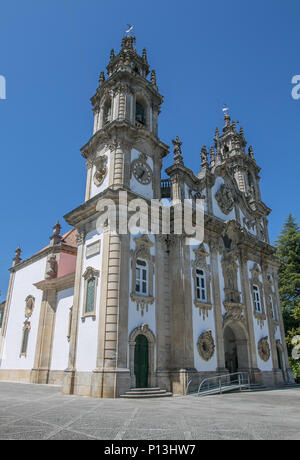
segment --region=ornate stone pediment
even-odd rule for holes
[[[225,308],[226,312],[224,316],[223,317],[223,325],[229,321],[239,321],[246,322],[244,314],[245,312],[245,307],[244,305],[240,303],[230,302],[224,302],[223,304]]]
[[[268,337],[267,336],[263,338],[258,342],[258,352],[261,359],[266,362],[270,359],[270,349],[268,341]]]
[[[220,188],[215,195],[215,197],[220,208],[222,212],[226,215],[228,215],[232,210],[234,206],[234,195],[231,187],[227,184],[222,184]]]
[[[203,360],[208,361],[213,357],[215,349],[215,345],[214,340],[212,335],[212,331],[205,331],[199,338],[197,344],[197,349],[199,353],[199,354]]]

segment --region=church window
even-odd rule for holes
[[[94,306],[95,288],[95,278],[90,278],[87,284],[87,290],[86,309],[86,313],[90,313],[94,311]]]
[[[91,267],[88,267],[83,275],[84,280],[85,278],[84,289],[84,299],[83,310],[82,321],[85,321],[85,317],[92,317],[94,320],[96,317],[96,299],[99,271]]]
[[[205,275],[203,271],[198,269],[196,271],[196,284],[197,300],[201,302],[201,301],[204,302],[207,300],[206,289],[206,284]]]
[[[103,125],[105,125],[111,122],[112,118],[111,104],[111,100],[109,98],[104,105],[103,114]]]
[[[136,264],[136,293],[139,294],[144,295],[148,295],[148,265],[146,261],[139,259],[137,259]]]
[[[255,309],[256,312],[261,313],[261,305],[259,289],[256,285],[253,285],[253,293]]]

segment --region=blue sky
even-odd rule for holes
[[[84,201],[85,165],[79,150],[91,136],[93,119],[89,100],[97,88],[99,73],[107,66],[111,47],[118,51],[126,23],[134,23],[138,51],[147,47],[150,66],[156,70],[159,88],[165,99],[160,118],[159,132],[161,139],[169,145],[176,134],[181,137],[186,165],[196,171],[200,170],[200,152],[202,145],[211,146],[216,125],[223,127],[222,105],[228,103],[232,118],[241,122],[248,143],[253,145],[257,162],[261,167],[261,187],[263,201],[273,209],[269,223],[271,241],[276,240],[284,220],[290,212],[299,220],[299,124],[300,102],[291,98],[292,76],[300,74],[299,51],[300,0],[184,0],[145,1],[123,0],[2,0],[0,15],[0,74],[6,78],[8,99],[0,101],[1,200],[0,204],[1,226],[0,287],[5,296],[10,266],[15,249],[20,243],[25,259],[48,243],[53,226],[59,218],[65,231],[69,230],[62,216]],[[165,166],[171,163],[171,155]]]

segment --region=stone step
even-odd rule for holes
[[[140,388],[136,389],[132,389],[119,397],[123,398],[131,399],[146,398],[154,398],[165,397],[169,397],[173,396],[172,393],[165,391],[167,390],[162,390],[159,388],[145,388],[141,389]]]

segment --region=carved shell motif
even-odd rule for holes
[[[261,359],[266,362],[269,360],[270,356],[270,348],[268,342],[268,337],[263,337],[258,343],[258,352]]]
[[[197,343],[197,347],[199,354],[203,360],[208,361],[212,358],[214,354],[215,346],[214,340],[212,336],[212,332],[211,331],[207,331],[200,336]]]

